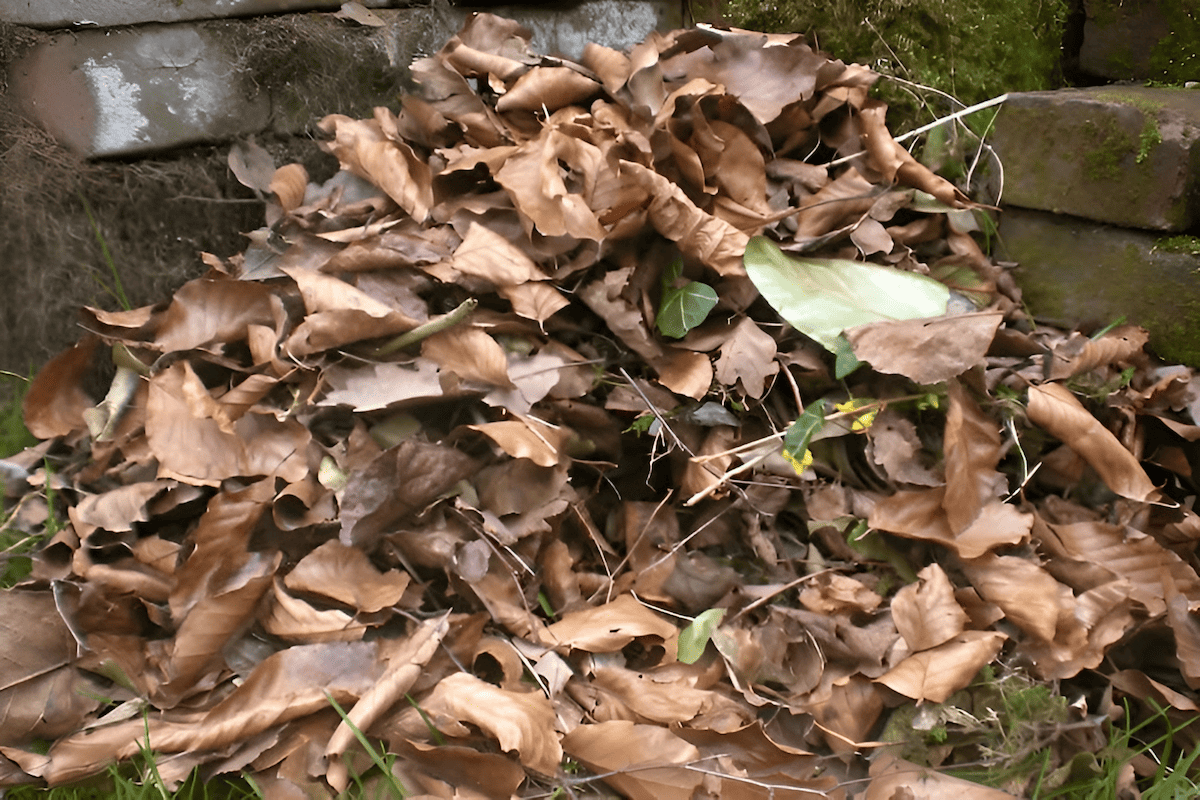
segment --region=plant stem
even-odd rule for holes
[[[431,319],[407,332],[396,337],[372,351],[371,356],[380,357],[388,355],[462,322],[477,306],[478,302],[475,298],[470,298],[448,313]]]

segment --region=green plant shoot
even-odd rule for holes
[[[723,619],[726,613],[726,609],[709,609],[700,614],[679,634],[678,645],[678,661],[687,664],[694,664],[703,653],[711,637],[713,632]]]

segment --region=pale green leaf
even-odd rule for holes
[[[842,259],[791,258],[769,240],[760,236],[751,239],[745,251],[744,262],[748,274],[762,296],[795,328],[835,353],[837,339],[844,329],[873,322],[933,317],[945,314],[950,289],[931,278],[896,269]]]
[[[713,632],[723,619],[726,613],[726,609],[710,609],[699,614],[679,635],[678,642],[678,661],[687,664],[693,664],[700,658]]]

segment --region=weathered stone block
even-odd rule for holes
[[[1200,79],[1200,54],[1195,46],[1200,32],[1200,11],[1192,0],[1085,0],[1086,17],[1079,57],[1079,67],[1091,74],[1111,80],[1155,80],[1177,82]]]
[[[11,85],[18,102],[58,140],[80,153],[93,156],[127,155],[213,139],[224,139],[264,128],[270,118],[269,97],[253,90],[244,71],[239,73],[223,45],[201,26],[180,25],[147,27],[113,32],[91,31],[59,36],[35,48],[10,68]]]
[[[1200,222],[1200,92],[1182,89],[1112,86],[1013,94],[997,118],[993,143],[1005,167],[1004,202],[1012,205],[1075,215],[1124,226],[1173,231],[1185,230]]]
[[[1086,220],[1019,209],[1008,209],[1000,216],[1001,257],[1020,263],[1015,275],[1028,306],[1035,315],[1071,325],[1103,326],[1127,314],[1128,320],[1150,330],[1150,347],[1165,360],[1200,367],[1200,253],[1200,240],[1190,237],[1165,237],[1147,232],[1111,227]]]
[[[343,0],[225,0],[215,3],[210,0],[173,0],[153,3],[116,0],[0,0],[0,19],[10,23],[45,29],[78,26],[102,27],[151,23],[167,23],[206,19],[288,13],[313,10],[338,11]],[[409,4],[380,0],[358,0],[366,7],[378,7]]]

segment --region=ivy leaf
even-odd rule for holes
[[[812,459],[809,447],[813,437],[825,424],[825,400],[809,403],[802,415],[789,426],[783,441],[782,455],[790,463],[797,474],[802,474],[811,463]]]
[[[700,658],[713,632],[723,619],[726,613],[726,609],[710,609],[699,614],[679,635],[678,642],[678,660],[685,664],[693,664]]]
[[[749,276],[760,293],[786,321],[833,352],[837,352],[837,339],[844,329],[873,322],[914,319],[946,314],[949,290],[945,285],[925,276],[867,263],[838,259],[792,258],[763,236],[750,238],[744,254],[744,263]]]
[[[656,321],[657,328],[665,337],[682,338],[692,329],[701,324],[717,303],[718,297],[712,286],[690,280],[679,286],[674,285],[682,273],[682,259],[677,259],[664,271],[662,299]]]

